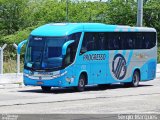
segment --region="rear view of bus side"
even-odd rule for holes
[[[48,24],[40,27],[32,31],[27,41],[27,46],[25,55],[24,76],[24,84],[27,85],[37,86],[41,86],[42,90],[49,91],[53,87],[73,87],[79,91],[83,91],[86,85],[93,85],[97,84],[103,86],[114,83],[124,83],[124,85],[136,87],[139,85],[139,81],[144,81],[153,80],[156,74],[157,54],[157,42],[156,31],[154,28],[140,27],[135,27],[114,25],[110,25],[98,23],[58,23],[54,24]]]

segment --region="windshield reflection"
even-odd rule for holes
[[[38,70],[39,69],[49,69],[58,68],[62,67],[62,59],[63,61],[62,54],[62,47],[65,42],[66,42],[66,38],[64,37],[32,37],[34,36],[30,37],[27,47],[27,49],[25,59],[25,67],[26,67]]]

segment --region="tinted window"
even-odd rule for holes
[[[107,41],[108,45],[108,49],[111,50],[116,50],[120,49],[120,34],[116,33],[117,34],[113,33],[107,33],[107,39],[106,39],[108,42]]]
[[[134,49],[135,47],[135,41],[136,37],[135,33],[126,33],[126,40],[125,49]]]
[[[149,49],[155,46],[156,44],[156,33],[152,32],[95,32],[97,33],[94,32],[90,33],[85,33],[81,49],[85,49],[85,51],[100,50],[116,50],[139,49]]]
[[[80,31],[79,33],[75,33],[68,36],[68,40],[75,40],[75,42],[69,45],[67,49],[66,55],[63,62],[64,65],[62,66],[66,66],[70,64],[74,61],[77,49],[81,34]]]
[[[81,49],[88,51],[98,50],[102,50],[103,49],[103,45],[102,45],[104,41],[105,38],[104,37],[105,34],[101,33],[85,33],[82,44],[82,48]]]
[[[138,49],[142,49],[144,46],[143,47],[144,37],[142,33],[133,33],[135,32],[131,33],[135,36],[135,47],[133,48]]]
[[[150,32],[151,33],[146,33],[144,34],[145,40],[145,48],[149,49],[155,46],[156,44],[156,33]]]

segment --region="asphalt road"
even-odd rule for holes
[[[117,114],[129,113],[128,114],[133,113],[137,114],[139,113],[143,114],[149,113],[153,113],[160,114],[160,78],[154,79],[156,80],[145,82],[141,82],[139,87],[135,88],[126,88],[122,85],[114,85],[106,89],[101,89],[96,86],[91,87],[87,87],[85,92],[75,92],[71,89],[63,89],[53,88],[50,93],[43,93],[39,87],[30,87],[14,88],[0,89],[0,113],[19,114],[51,114],[55,113],[74,114],[108,114],[112,113]]]

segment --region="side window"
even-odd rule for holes
[[[108,49],[110,50],[114,50],[115,48],[115,42],[113,36],[115,35],[112,33],[108,33],[108,38],[107,36],[108,40],[107,38],[108,44]]]
[[[127,33],[126,38],[126,49],[134,49],[135,47],[135,38],[134,33]]]
[[[121,50],[125,50],[126,48],[126,34],[128,33],[124,32],[121,32],[120,34],[120,38],[119,43],[120,41],[119,45],[120,43],[120,48]]]
[[[81,33],[79,32],[77,33],[76,33],[69,35],[67,39],[70,40],[75,40],[75,42],[69,45],[67,49],[66,55],[63,62],[64,64],[64,66],[70,65],[75,59],[76,52],[78,47],[79,39],[80,41]]]
[[[100,33],[96,32],[98,33],[85,33],[84,38],[82,44],[81,51],[85,52],[95,50],[114,50],[137,49],[148,49],[154,47],[156,44],[156,33],[152,32],[98,32]]]
[[[80,39],[81,33],[82,32],[77,32],[79,33],[75,33],[68,36],[68,40],[75,40],[75,43],[78,44]]]
[[[156,37],[155,33],[151,32],[137,32],[137,34],[136,32],[134,36],[136,36],[135,43],[135,49],[149,49],[155,46],[156,44]]]
[[[109,50],[109,34],[111,33],[105,32],[105,38],[104,36],[103,46],[105,50]]]
[[[111,50],[116,50],[121,49],[121,38],[120,33],[116,32],[112,32],[114,33],[108,33],[107,37],[108,35],[107,39],[108,43],[108,49]]]
[[[133,34],[135,38],[135,49],[142,49],[144,45],[143,42],[144,42],[144,38],[143,34],[138,32],[134,32]]]
[[[143,45],[143,49],[149,49],[150,47],[150,34],[145,32],[144,34],[143,32],[143,39],[144,37],[143,42],[144,42]]]
[[[154,32],[150,33],[151,38],[150,39],[150,48],[154,47],[155,45],[156,47],[156,34],[157,33]]]
[[[83,40],[81,49],[81,53],[83,53],[89,51],[98,50],[102,50],[103,48],[103,43],[105,38],[105,34],[103,33],[93,32],[89,32],[91,33],[85,33]]]
[[[81,49],[87,51],[89,51],[94,50],[95,46],[94,45],[94,39],[92,35],[90,34],[92,33],[85,33],[83,40]]]
[[[66,66],[72,63],[71,56],[71,47],[70,45],[67,49],[66,54],[64,61],[65,65]]]
[[[99,45],[98,43],[99,47],[100,50],[104,50],[105,48],[105,42],[106,36],[104,32],[100,32],[102,33],[99,33],[98,37],[99,41]]]
[[[115,45],[115,49],[119,50],[120,48],[121,50],[121,38],[120,33],[115,33],[114,43]]]
[[[124,49],[124,44],[126,41],[125,40],[124,33],[120,32],[106,32],[105,34],[105,38],[103,44],[104,42],[104,49],[107,50],[115,50]]]
[[[156,33],[152,32],[148,32],[144,33],[145,35],[144,34],[145,38],[145,48],[148,49],[153,48],[156,44]]]

